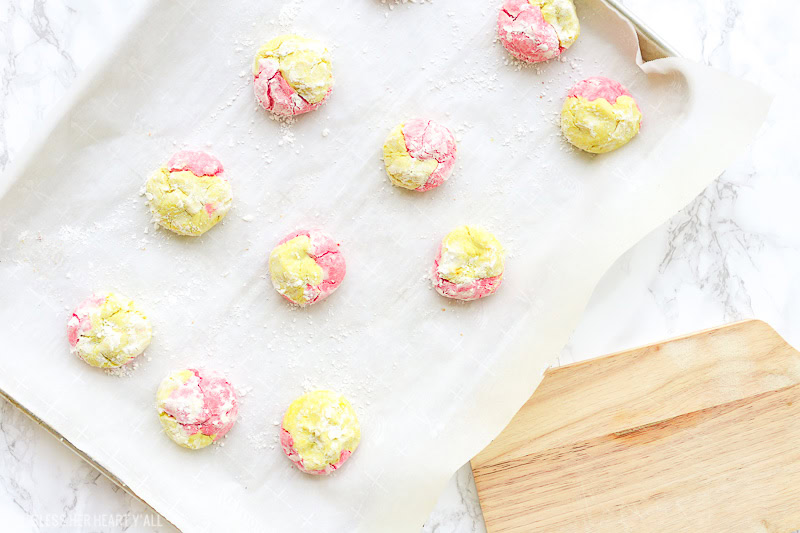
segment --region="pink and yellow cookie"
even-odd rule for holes
[[[454,166],[457,149],[454,136],[448,128],[432,120],[424,119],[412,119],[397,126],[391,131],[385,142],[383,149],[383,157],[387,174],[394,185],[412,190],[425,191],[440,186],[450,175]]]
[[[238,400],[233,386],[221,375],[213,371],[198,369],[186,369],[173,372],[162,381],[157,392],[157,408],[160,421],[168,437],[176,443],[189,449],[200,449],[220,439],[234,426],[238,413]]]
[[[128,363],[143,352],[151,342],[152,332],[150,321],[131,299],[112,291],[101,295],[94,295],[79,304],[68,321],[68,340],[71,351],[89,365],[102,368],[116,368]]]
[[[626,144],[639,133],[642,116],[639,107],[629,92],[620,83],[604,77],[592,77],[578,83],[570,90],[562,108],[561,117],[561,129],[568,141],[581,150],[596,154],[612,151]]]
[[[289,407],[284,416],[280,433],[280,440],[283,451],[292,462],[303,472],[316,475],[328,474],[340,468],[356,449],[360,441],[360,426],[354,409],[345,397],[328,390],[314,390],[296,399]]]
[[[434,262],[433,283],[436,290],[443,296],[461,300],[475,300],[493,294],[501,284],[504,268],[504,249],[496,237],[483,228],[472,226],[461,226],[452,231],[443,239]]]
[[[203,152],[179,151],[163,166],[154,172],[147,180],[145,192],[154,220],[163,227],[181,235],[200,236],[219,222],[228,212],[232,203],[232,192],[230,183],[225,179],[222,164],[214,157]]]
[[[580,28],[578,17],[572,0],[505,0],[498,16],[498,36],[504,47],[515,57],[521,60],[533,63],[550,60],[558,56],[571,46],[579,36]]]
[[[327,297],[337,289],[346,274],[346,264],[337,242],[324,232],[315,229],[294,232],[282,239],[269,255],[269,271],[274,288],[286,299],[300,306],[310,305]]]
[[[257,100],[264,109],[281,116],[294,116],[314,110],[326,100],[331,92],[333,84],[333,79],[329,53],[325,46],[319,41],[295,35],[282,35],[269,41],[258,50],[254,62],[254,90]]]

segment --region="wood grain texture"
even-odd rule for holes
[[[800,355],[763,321],[748,321],[547,371],[539,388],[502,433],[471,462],[488,531],[606,532],[681,531],[790,532],[800,527]]]

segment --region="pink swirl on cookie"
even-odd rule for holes
[[[93,328],[90,316],[92,311],[102,306],[106,299],[106,296],[101,296],[93,295],[80,303],[73,312],[71,317],[68,322],[67,326],[68,332],[68,342],[73,349],[77,345],[80,335],[89,331]]]
[[[540,7],[532,5],[526,0],[506,0],[502,7],[498,16],[498,35],[503,46],[515,57],[524,61],[533,62],[540,62],[555,58],[562,53],[565,48],[561,46],[558,35],[554,27],[545,20]]]
[[[220,161],[215,157],[204,152],[183,150],[174,154],[168,161],[167,165],[169,172],[186,171],[192,172],[195,176],[214,176],[222,174],[224,170]]]
[[[202,396],[203,402],[202,416],[196,418],[183,421],[184,427],[189,434],[200,433],[207,435],[215,435],[214,440],[217,440],[226,434],[234,425],[238,412],[238,404],[234,390],[230,383],[222,376],[214,372],[206,372],[196,369],[189,369],[198,379],[197,385]],[[178,389],[175,394],[179,395],[184,389]]]
[[[600,76],[596,76],[585,79],[579,82],[572,87],[568,93],[567,97],[582,97],[589,101],[593,101],[599,98],[604,99],[611,104],[615,104],[618,98],[623,95],[633,98],[632,96],[622,84],[614,80]]]
[[[408,154],[412,157],[419,160],[435,159],[438,164],[425,183],[415,190],[424,191],[440,186],[450,175],[454,166],[457,150],[454,136],[448,128],[432,120],[420,119],[412,119],[405,123],[402,130]]]

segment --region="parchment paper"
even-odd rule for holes
[[[633,28],[598,0],[578,1],[583,35],[561,60],[521,69],[495,41],[496,1],[387,6],[377,1],[263,3],[198,0],[157,2],[148,8],[97,74],[86,80],[35,147],[3,181],[1,255],[3,353],[0,363],[0,386],[119,477],[174,524],[187,531],[415,531],[420,527],[448,478],[496,435],[537,386],[543,372],[566,341],[599,277],[621,253],[701,191],[747,145],[765,116],[768,100],[757,88],[707,68],[677,59],[658,60],[639,69]],[[234,207],[223,223],[201,238],[183,238],[152,227],[141,189],[147,175],[179,148],[204,149],[220,157],[234,188]],[[249,63],[259,44],[290,29],[325,40],[332,50],[337,85],[327,105],[285,127],[255,106]],[[200,365],[223,370],[242,393],[240,420],[221,445],[194,452],[177,447],[162,434],[153,404],[157,384],[170,369]],[[327,478],[308,477],[292,467],[277,445],[278,423],[291,399],[316,386],[342,391],[356,407],[362,423],[362,445],[342,470]],[[113,376],[91,368],[69,354],[65,330],[72,307],[93,291],[116,289],[136,299],[153,320],[155,340],[137,365]],[[560,136],[558,114],[568,87],[590,75],[605,75],[622,81],[636,97],[645,117],[641,135],[619,151],[596,157],[573,150]],[[308,226],[321,226],[340,240],[349,266],[344,284],[330,299],[305,310],[294,309],[273,290],[266,275],[267,252],[287,232]],[[493,297],[464,305],[436,295],[427,277],[439,240],[453,227],[466,223],[485,225],[509,250],[504,285]],[[382,142],[393,125],[413,116],[432,117],[456,131],[459,151],[455,174],[445,186],[423,195],[390,187],[380,160]]]

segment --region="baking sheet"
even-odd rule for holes
[[[86,82],[39,144],[3,181],[0,271],[3,280],[0,319],[9,349],[0,361],[0,387],[110,471],[181,529],[366,531],[419,528],[449,476],[497,434],[538,384],[544,369],[563,346],[597,280],[618,255],[698,193],[747,144],[766,113],[767,99],[754,87],[707,68],[668,58],[636,67],[636,37],[630,25],[597,0],[577,2],[584,34],[559,62],[521,69],[493,39],[497,5],[388,5],[354,0],[333,5],[292,2],[277,6],[160,2],[151,5],[99,74]],[[147,174],[179,148],[204,148],[221,158],[234,188],[234,207],[224,223],[199,239],[180,238],[152,227],[140,188]],[[337,85],[328,105],[288,126],[270,120],[253,102],[249,70],[251,57],[261,41],[291,29],[323,39],[332,49]],[[243,393],[240,420],[221,446],[197,452],[180,449],[163,436],[152,403],[159,380],[172,368],[199,364],[223,370]],[[335,388],[350,397],[362,420],[363,444],[343,470],[324,480],[293,470],[277,445],[277,423],[290,400],[313,386]],[[156,337],[135,368],[109,376],[69,356],[64,331],[72,307],[92,290],[117,289],[137,299],[152,318]],[[621,80],[635,94],[646,118],[641,134],[624,150],[596,157],[574,151],[561,138],[556,121],[564,93],[575,81],[598,73]],[[341,240],[350,270],[341,288],[325,302],[303,311],[290,308],[272,289],[266,276],[266,256],[276,240],[295,228],[320,225]],[[452,226],[479,223],[493,230],[509,251],[504,287],[491,299],[465,304],[439,298],[426,276],[439,240]],[[453,178],[444,187],[421,196],[391,188],[383,173],[379,149],[392,125],[411,116],[428,116],[449,125],[458,135],[459,158]]]

